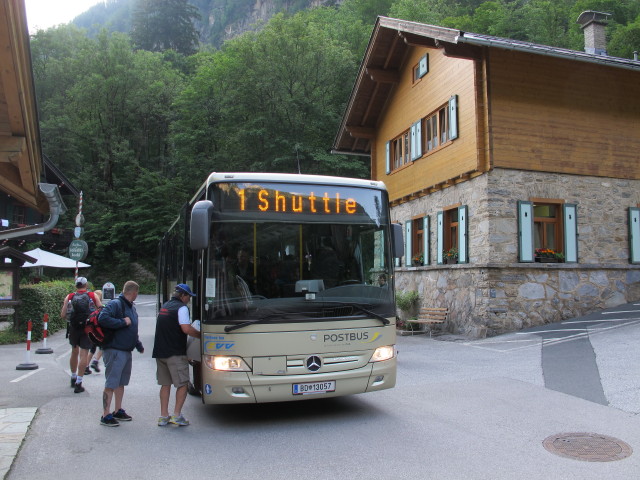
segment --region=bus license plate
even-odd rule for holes
[[[297,384],[293,384],[293,394],[298,395],[317,394],[335,391],[335,381],[326,381],[324,382],[303,383]]]

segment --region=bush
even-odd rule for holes
[[[32,320],[32,341],[40,341],[43,336],[43,319],[45,314],[49,315],[48,326],[48,332],[53,333],[66,327],[66,319],[60,318],[60,312],[64,298],[68,294],[75,291],[75,287],[67,281],[53,281],[30,285],[21,285],[20,290],[20,296],[21,304],[15,308],[15,316],[17,323],[14,328],[26,341],[27,321]]]
[[[419,300],[419,295],[417,291],[400,291],[396,293],[396,304],[399,309],[406,312],[410,311],[413,306],[416,305]]]

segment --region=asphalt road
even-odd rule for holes
[[[203,406],[196,397],[189,397],[183,411],[192,424],[187,427],[158,427],[159,401],[151,352],[155,320],[153,298],[141,296],[137,302],[141,320],[141,337],[146,349],[142,356],[135,352],[132,384],[126,389],[124,407],[135,419],[114,429],[99,426],[104,375],[94,374],[85,378],[86,393],[74,394],[68,382],[68,346],[63,334],[55,334],[47,343],[55,352],[50,355],[30,355],[40,368],[28,373],[14,369],[24,358],[24,346],[0,346],[0,407],[39,407],[20,452],[6,478],[13,480],[87,477],[141,479],[202,478],[232,480],[256,477],[264,479],[515,479],[637,479],[640,469],[640,305],[627,305],[577,320],[473,342],[461,337],[399,337],[399,374],[396,389],[335,399],[320,399],[294,403],[236,406]],[[552,454],[542,446],[547,437],[566,432],[583,432],[604,435],[626,442],[634,451],[627,459],[603,462],[582,461]]]

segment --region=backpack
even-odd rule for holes
[[[99,323],[99,316],[102,310],[102,307],[91,312],[84,327],[85,332],[93,344],[99,347],[103,347],[112,341],[115,333],[115,330],[101,326]],[[123,311],[124,313],[124,307],[122,304]]]
[[[77,328],[82,328],[86,323],[89,316],[96,308],[95,304],[86,291],[82,293],[74,293],[68,304],[67,315],[68,320],[72,327]]]

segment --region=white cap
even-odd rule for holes
[[[76,287],[78,287],[86,285],[88,282],[86,278],[84,277],[78,277],[76,280]]]

